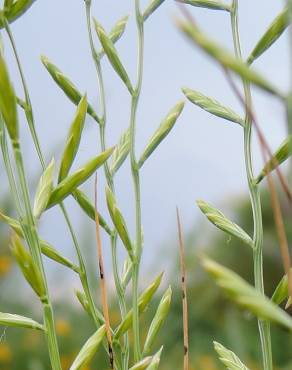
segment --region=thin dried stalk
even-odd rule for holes
[[[97,203],[97,174],[95,177],[95,187],[94,191],[95,197],[95,224],[97,245],[98,257],[99,270],[101,283],[102,303],[103,313],[105,319],[106,335],[107,335],[108,347],[110,365],[111,369],[114,369],[114,356],[112,346],[112,338],[110,326],[109,309],[108,307],[106,283],[104,265],[102,251],[102,244],[100,232],[100,228],[98,212]]]

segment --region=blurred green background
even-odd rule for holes
[[[198,264],[198,255],[202,250],[210,256],[236,271],[247,280],[252,282],[252,258],[250,250],[235,239],[229,238],[209,224],[202,216],[198,224],[191,233],[185,236],[186,242],[188,286],[191,369],[202,370],[222,369],[213,350],[212,341],[216,340],[236,352],[251,369],[260,369],[260,354],[256,320],[249,313],[241,311],[228,300],[224,296]],[[0,370],[50,370],[45,343],[41,333],[34,331],[9,328],[0,328]],[[168,275],[172,277],[169,282],[174,291],[170,314],[157,339],[157,349],[161,342],[165,344],[161,369],[177,369],[182,368],[183,355],[181,293],[179,284],[178,253],[175,239],[162,249],[161,255],[166,253],[173,262]],[[38,318],[40,311],[38,305],[31,298],[25,299],[22,279],[9,251],[9,230],[1,223],[0,273],[1,311],[17,313]],[[68,369],[81,345],[93,331],[93,324],[82,310],[77,301],[72,303],[66,296],[56,304],[56,323],[62,357],[62,365],[64,370]],[[265,190],[262,195],[263,203],[263,215],[265,227],[265,250],[264,259],[266,292],[271,295],[283,273],[274,227],[274,223],[268,194]],[[292,369],[291,353],[292,337],[286,330],[272,326],[272,336],[276,369]],[[252,232],[251,211],[248,199],[244,197],[227,202],[230,216],[246,230]],[[156,294],[156,297],[141,318],[144,330],[151,320],[161,294]],[[284,198],[281,204],[284,212],[288,238],[292,241],[291,217]],[[107,360],[101,354],[85,369],[108,369]],[[112,325],[119,324],[119,315],[115,300],[112,296],[110,307]],[[62,274],[57,279],[62,285]],[[9,204],[5,204],[6,210],[9,214]],[[221,204],[225,209],[227,204]]]

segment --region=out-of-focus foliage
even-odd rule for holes
[[[211,257],[237,272],[252,283],[252,250],[235,238],[229,238],[201,218],[191,234],[186,236],[189,311],[191,370],[218,370],[222,368],[213,349],[213,339],[222,343],[243,358],[248,359],[245,364],[254,370],[260,370],[259,361],[261,355],[255,318],[240,309],[228,301],[198,264],[198,253],[201,249]],[[45,343],[42,334],[36,331],[0,328],[0,370],[50,370]],[[157,341],[165,343],[161,364],[161,370],[181,369],[183,356],[181,296],[179,281],[177,245],[173,244],[171,251],[174,264],[171,283],[173,287],[173,300],[169,315]],[[62,355],[62,365],[64,370],[68,369],[80,348],[87,338],[89,332],[94,329],[93,323],[79,307],[77,300],[75,304],[63,302],[57,307],[56,314],[57,331]],[[0,292],[1,306],[3,311],[25,314],[29,316],[39,310],[37,306],[17,302],[17,294],[18,286],[15,274],[17,267],[13,265],[13,261],[9,251],[7,227],[0,225],[1,238],[0,259]],[[268,194],[263,191],[263,215],[265,227],[265,250],[264,259],[266,292],[271,295],[282,275],[283,271]],[[292,343],[292,336],[283,329],[272,326],[275,363],[280,370],[292,369],[292,364],[288,362]],[[236,199],[236,207],[228,207],[226,213],[232,208],[230,216],[248,232],[252,234],[251,211],[248,200],[244,198],[242,200]],[[287,203],[284,198],[282,202],[289,241],[292,241],[291,216]],[[102,353],[85,370],[96,369],[107,369],[108,365]],[[150,323],[158,303],[159,294],[156,299],[145,313],[144,333],[146,337],[146,325]],[[113,323],[118,324],[119,316],[117,307],[110,305]],[[6,286],[4,296],[2,292],[2,286]]]

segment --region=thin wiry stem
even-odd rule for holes
[[[183,311],[183,323],[184,345],[184,370],[189,370],[189,345],[188,324],[188,313],[187,290],[186,276],[185,257],[185,252],[183,236],[182,228],[181,223],[180,216],[178,208],[176,210],[179,241],[180,260],[181,278],[182,299]]]
[[[34,264],[39,270],[44,290],[44,294],[40,297],[43,307],[43,313],[49,352],[51,361],[52,370],[61,370],[61,365],[54,320],[54,316],[48,289],[46,275],[44,269],[41,251],[37,229],[31,206],[27,182],[24,168],[22,155],[20,146],[18,142],[13,142],[13,149],[17,172],[18,174],[22,197],[24,205],[25,213],[21,220],[21,225],[27,242],[29,247]]]
[[[135,198],[135,215],[136,229],[135,252],[135,259],[133,263],[132,275],[133,293],[133,323],[134,345],[134,358],[136,362],[141,359],[140,336],[138,300],[139,273],[142,250],[142,233],[141,210],[141,199],[140,180],[139,167],[136,158],[135,151],[136,129],[136,123],[137,109],[142,86],[144,59],[144,21],[141,13],[139,0],[135,0],[135,5],[136,23],[138,35],[138,50],[137,73],[137,81],[136,86],[132,95],[130,126],[130,152],[131,168]]]
[[[101,149],[102,151],[106,150],[106,138],[105,138],[107,119],[107,111],[105,95],[105,90],[100,59],[94,45],[91,24],[91,2],[85,2],[86,8],[87,27],[91,52],[94,63],[96,69],[98,84],[99,95],[100,117],[99,133]],[[117,234],[116,229],[111,236],[111,248],[113,272],[116,291],[117,291],[118,301],[122,320],[124,319],[127,313],[126,301],[125,296],[125,292],[122,286],[121,279],[119,273],[117,259]],[[125,333],[124,338],[123,360],[122,365],[122,370],[127,370],[129,361],[129,342],[128,333]],[[108,161],[104,165],[104,170],[107,183],[114,195],[115,193],[115,189],[113,177],[109,168]]]
[[[61,202],[60,207],[64,217],[71,236],[76,253],[78,258],[79,264],[79,272],[80,280],[82,284],[90,309],[92,317],[93,317],[97,327],[103,322],[103,318],[99,315],[95,305],[93,297],[89,286],[87,274],[84,262],[79,244],[75,233],[71,223],[69,215],[67,211],[63,202]],[[14,53],[22,83],[26,101],[26,116],[30,129],[34,144],[36,148],[43,170],[45,169],[45,163],[44,158],[39,141],[37,133],[35,129],[35,123],[34,119],[33,110],[30,98],[24,75],[14,39],[11,30],[7,21],[5,22],[5,28],[9,37],[10,42]]]
[[[42,154],[40,145],[37,133],[36,134],[35,124],[32,106],[28,88],[26,82],[17,50],[13,35],[10,28],[8,21],[4,18],[4,26],[11,44],[17,65],[21,79],[25,97],[25,113],[33,141],[40,161],[44,170],[45,167],[45,162]]]
[[[253,214],[254,230],[254,234],[253,238],[254,244],[254,252],[253,256],[254,262],[254,272],[255,288],[264,294],[263,267],[263,233],[262,214],[259,187],[255,184],[253,171],[252,156],[252,144],[251,140],[252,134],[252,121],[247,111],[246,116],[244,130],[244,152],[247,178]],[[261,343],[264,370],[273,370],[272,357],[272,352],[270,330],[270,326],[269,322],[259,319],[258,321]],[[241,49],[239,36],[238,19],[238,0],[233,0],[231,11],[231,22],[235,53],[238,58],[242,59]],[[248,108],[252,106],[252,102],[250,86],[246,81],[243,81],[245,100],[245,104]]]

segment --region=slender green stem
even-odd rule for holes
[[[44,269],[41,251],[36,225],[31,206],[29,193],[20,146],[18,142],[13,142],[13,148],[16,165],[25,209],[25,217],[21,220],[21,224],[28,243],[33,261],[40,273],[44,290],[44,295],[40,298],[43,305],[44,319],[49,352],[50,356],[51,364],[53,370],[61,370],[61,365],[59,352],[55,328],[53,310],[50,301],[46,277]]]
[[[4,123],[1,114],[0,117],[0,142],[4,164],[7,174],[9,184],[14,200],[15,206],[16,204],[17,212],[19,217],[22,215],[23,211],[21,205],[19,194],[18,189],[17,191],[17,186],[11,163],[8,149],[7,144],[7,140]]]
[[[25,113],[29,127],[33,140],[39,159],[44,170],[45,167],[45,162],[42,154],[40,145],[38,137],[36,131],[35,127],[33,111],[30,97],[25,78],[22,68],[19,56],[17,50],[13,35],[10,28],[9,24],[4,17],[4,26],[11,44],[14,53],[22,83],[25,96],[25,101],[26,105],[25,109]]]
[[[26,116],[29,126],[33,140],[35,146],[42,166],[43,170],[45,169],[45,163],[44,158],[39,141],[38,136],[35,129],[35,124],[32,106],[28,89],[26,83],[19,56],[17,50],[15,42],[8,22],[5,20],[5,28],[8,35],[14,53],[22,83],[25,96],[26,104]],[[98,317],[98,312],[95,306],[91,291],[89,287],[87,274],[85,266],[80,247],[78,242],[68,214],[65,207],[63,203],[61,203],[60,206],[70,232],[77,256],[78,256],[80,273],[79,273],[81,282],[84,289],[84,292],[89,303],[91,312],[97,326],[98,327],[102,321],[102,317]]]
[[[252,121],[249,113],[247,110],[246,114],[244,130],[244,151],[246,170],[253,215],[254,231],[253,239],[254,241],[254,252],[253,256],[254,266],[254,274],[255,288],[264,295],[263,265],[263,232],[262,215],[260,193],[258,185],[255,183],[254,179],[252,157]],[[272,357],[272,352],[270,330],[270,323],[259,319],[258,321],[261,343],[264,370],[273,370]],[[234,45],[235,53],[238,58],[242,59],[241,47],[240,43],[238,21],[238,0],[233,0],[231,11],[231,21]],[[248,108],[251,108],[252,104],[252,100],[250,86],[245,80],[243,80],[245,103]]]
[[[135,208],[136,230],[135,253],[135,259],[133,263],[132,277],[133,291],[133,322],[134,344],[134,355],[135,361],[139,361],[141,359],[140,336],[139,320],[138,297],[139,273],[140,263],[142,251],[142,234],[141,211],[141,201],[140,182],[139,167],[136,159],[135,150],[136,126],[137,109],[142,86],[144,58],[144,21],[141,13],[139,0],[135,0],[135,5],[136,23],[138,35],[138,50],[137,73],[137,83],[132,96],[130,127],[130,148],[131,170],[132,174],[135,198]]]
[[[289,93],[287,97],[287,124],[288,134],[292,135],[292,45],[291,47],[292,41],[292,28],[290,25],[289,30],[290,50],[290,89]],[[290,23],[292,23],[292,0],[287,0],[287,4],[289,13]],[[289,172],[288,175],[291,184],[292,180],[292,161],[290,160]],[[292,150],[292,143],[290,149]]]
[[[107,120],[106,111],[107,113],[106,105],[105,92],[102,69],[101,66],[100,59],[94,46],[91,24],[91,2],[89,1],[85,3],[86,5],[86,11],[87,27],[91,52],[95,66],[97,75],[99,95],[100,117],[99,133],[101,149],[102,151],[106,150],[106,141],[105,132]],[[127,313],[126,301],[125,296],[125,292],[122,286],[121,279],[119,273],[117,259],[117,233],[115,230],[111,238],[111,248],[113,271],[115,286],[117,292],[119,305],[121,314],[121,319],[123,320]],[[127,370],[129,361],[129,343],[128,332],[124,336],[124,344],[123,355],[122,370]],[[107,183],[114,195],[115,191],[113,177],[109,169],[108,161],[104,166],[104,170]]]
[[[91,291],[90,291],[88,279],[84,262],[80,248],[73,228],[68,214],[62,202],[60,205],[65,219],[69,228],[71,234],[78,259],[80,280],[86,297],[88,301],[89,309],[97,327],[103,324],[104,320],[97,310],[94,301]]]

